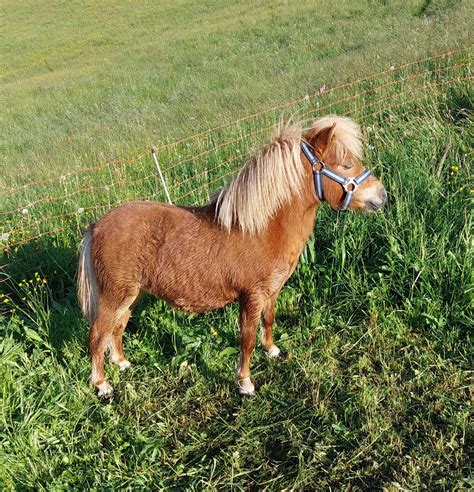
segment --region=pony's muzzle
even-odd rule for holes
[[[387,195],[386,190],[382,187],[381,187],[376,196],[372,197],[365,202],[365,207],[366,211],[371,212],[377,211],[381,209],[384,205],[386,201],[387,197]]]

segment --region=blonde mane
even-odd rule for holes
[[[306,135],[306,140],[311,140],[322,131],[336,124],[330,145],[331,149],[338,161],[344,160],[348,152],[361,161],[363,155],[360,130],[358,125],[351,119],[346,117],[334,115],[329,115],[318,119],[311,125]]]
[[[228,231],[236,224],[244,232],[253,235],[263,231],[267,227],[269,219],[273,216],[282,205],[290,200],[294,194],[300,194],[305,171],[300,159],[301,130],[299,126],[280,124],[268,144],[253,154],[227,187],[222,190],[216,199],[216,218],[218,223]]]
[[[238,227],[245,233],[254,235],[263,231],[277,211],[295,195],[300,196],[305,170],[300,158],[301,150],[302,131],[299,126],[279,124],[271,139],[264,147],[253,154],[227,187],[223,189],[211,201],[215,206],[216,221],[229,232],[234,225]],[[362,160],[362,147],[359,126],[352,120],[343,116],[329,115],[316,120],[305,135],[305,140],[312,141],[322,131],[336,124],[330,146],[337,159],[342,161],[348,153]]]

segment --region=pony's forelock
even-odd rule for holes
[[[352,119],[343,116],[333,115],[330,115],[320,118],[315,121],[308,130],[306,137],[308,140],[314,137],[324,130],[331,127],[335,124],[332,141],[329,144],[331,152],[335,155],[338,160],[342,161],[348,153],[361,160],[363,156],[360,128]]]
[[[276,128],[273,136],[266,146],[254,153],[239,171],[236,176],[226,188],[222,189],[214,201],[216,205],[215,211],[217,222],[228,231],[236,224],[243,232],[253,235],[262,232],[267,226],[270,219],[284,203],[289,202],[293,195],[300,194],[305,171],[300,158],[301,128],[296,125],[280,124]]]

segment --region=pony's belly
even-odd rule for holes
[[[211,296],[213,297],[205,296],[200,296],[196,298],[184,297],[171,297],[167,295],[158,295],[156,296],[166,301],[174,308],[187,312],[198,313],[220,308],[223,307],[236,299],[236,296],[221,297]]]
[[[217,285],[212,288],[206,289],[205,286],[195,286],[193,287],[189,285],[181,285],[180,288],[170,287],[155,286],[146,290],[158,298],[162,299],[175,308],[187,312],[198,313],[220,308],[228,304],[233,301],[238,297],[237,293],[229,290],[218,288]]]
[[[173,300],[166,300],[171,306],[175,308],[186,312],[195,313],[199,313],[204,312],[223,307],[231,302],[236,299],[223,299],[201,300],[190,301],[189,299],[178,298]]]

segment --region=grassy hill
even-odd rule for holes
[[[472,40],[472,6],[468,0],[372,0],[362,1],[238,2],[223,0],[208,2],[174,1],[104,2],[35,2],[22,0],[11,2],[7,0],[3,5],[1,81],[3,97],[1,182],[5,185],[63,173],[77,167],[88,167],[104,159],[133,158],[153,144],[180,137],[313,92],[324,84],[328,86],[351,80],[405,61],[466,45]]]

